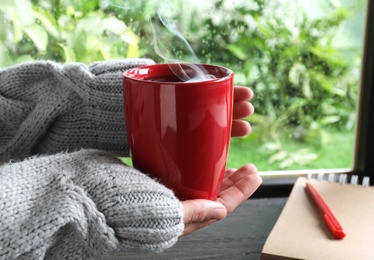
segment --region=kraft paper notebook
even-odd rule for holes
[[[346,183],[342,184],[325,180],[308,179],[303,177],[299,177],[296,182],[288,199],[284,207],[263,248],[260,260],[285,259],[338,260],[360,260],[374,260],[374,186],[353,185]],[[346,232],[346,237],[341,240],[334,239],[316,206],[306,192],[305,187],[307,181],[311,183],[320,194],[329,206],[331,210]]]

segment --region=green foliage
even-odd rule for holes
[[[232,67],[239,75],[240,83],[251,87],[256,92],[256,98],[252,101],[256,109],[256,113],[262,115],[251,122],[258,125],[261,133],[258,137],[265,140],[264,148],[272,147],[273,156],[269,159],[269,163],[279,162],[279,168],[287,168],[295,164],[303,165],[317,159],[318,155],[304,148],[293,151],[288,151],[284,147],[289,141],[278,133],[284,133],[284,126],[294,130],[292,137],[302,143],[318,147],[322,147],[326,142],[326,132],[323,128],[332,126],[343,131],[353,131],[356,113],[356,107],[359,78],[357,74],[359,67],[359,62],[355,63],[344,57],[344,51],[334,46],[334,38],[337,34],[338,30],[350,17],[348,10],[340,6],[336,7],[332,6],[328,9],[326,15],[317,19],[309,19],[306,13],[301,12],[297,15],[293,13],[282,12],[278,14],[274,11],[282,9],[275,6],[272,13],[266,13],[264,1],[254,1],[258,5],[253,5],[251,10],[246,6],[239,6],[225,10],[224,0],[216,2],[218,13],[222,12],[227,14],[223,23],[215,23],[215,17],[208,17],[202,24],[207,24],[212,35],[206,36],[215,43],[214,52],[221,54],[215,58],[215,62]],[[357,48],[353,51],[357,60],[360,56],[361,49]],[[284,21],[294,21],[291,26]],[[237,28],[234,32],[228,28]],[[294,20],[289,16],[295,16]],[[262,121],[257,120],[262,117]]]
[[[289,11],[287,6],[277,6],[278,1],[255,0],[232,3],[227,0],[212,0],[208,9],[190,5],[188,1],[158,1],[88,0],[8,0],[0,5],[0,40],[0,67],[38,59],[66,62],[75,61],[86,63],[128,57],[149,57],[158,62],[166,61],[158,55],[162,53],[166,58],[193,61],[198,57],[202,63],[214,63],[229,67],[235,71],[236,84],[250,86],[256,94],[252,102],[256,108],[256,114],[248,118],[257,130],[240,142],[251,142],[255,139],[263,141],[264,149],[273,153],[268,163],[279,163],[279,167],[286,168],[291,165],[308,163],[319,156],[315,153],[302,148],[292,152],[285,149],[284,138],[279,134],[284,132],[286,126],[293,140],[316,147],[323,147],[326,138],[325,127],[331,127],[344,131],[353,131],[359,82],[360,48],[356,46],[343,49],[335,44],[337,32],[346,21],[364,9],[362,0],[349,9],[338,5],[325,4],[325,15],[312,19],[301,7],[297,13]],[[187,39],[191,48],[186,45],[183,38],[164,29],[169,21],[178,25],[178,29]],[[162,2],[160,13],[155,12]]]
[[[139,57],[139,37],[120,20],[113,14],[108,14],[98,8],[98,1],[42,1],[34,1],[32,6],[29,0],[14,0],[5,2],[7,3],[0,6],[0,22],[4,23],[2,27],[7,29],[2,32],[0,46],[4,57],[0,62],[0,66],[7,66],[16,63],[38,59],[49,59],[68,62],[75,61],[90,63],[99,60],[114,59],[124,57]]]
[[[229,158],[227,167],[232,168],[239,168],[244,164],[250,162],[254,162],[259,171],[270,171],[286,169],[289,170],[313,169],[344,168],[348,169],[351,168],[353,156],[352,151],[354,148],[354,132],[344,132],[331,128],[325,130],[324,133],[329,136],[324,146],[321,148],[313,146],[308,146],[294,139],[289,139],[282,144],[274,142],[263,143],[254,137],[260,132],[255,129],[248,137],[252,140],[249,142],[243,142],[242,138],[232,138],[229,154]],[[284,135],[284,138],[287,138],[287,131]]]
[[[325,124],[347,122],[350,112],[354,113],[358,87],[358,77],[351,77],[358,65],[345,62],[338,51],[332,44],[332,40],[338,28],[348,17],[347,11],[341,7],[333,9],[327,16],[314,20],[308,20],[307,14],[303,14],[292,27],[285,25],[286,13],[279,15],[265,15],[263,1],[256,1],[258,5],[254,10],[248,10],[246,6],[240,6],[229,11],[219,10],[230,14],[224,23],[214,24],[214,17],[207,18],[202,24],[209,24],[211,31],[217,33],[211,36],[216,44],[214,50],[220,54],[214,62],[233,65],[239,64],[242,83],[252,87],[256,93],[255,106],[257,112],[266,116],[268,120],[277,121],[282,120],[282,124],[309,127],[312,123]],[[232,30],[227,30],[229,28],[237,28],[234,38]],[[222,6],[222,1],[218,1],[216,6]],[[248,23],[249,19],[253,23]]]

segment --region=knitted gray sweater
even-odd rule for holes
[[[79,63],[61,64],[43,61],[27,63],[0,70],[0,165],[0,239],[0,259],[87,259],[129,249],[159,252],[174,245],[183,230],[183,210],[179,201],[170,190],[144,174],[124,164],[113,155],[128,155],[123,109],[122,86],[122,75],[124,70],[131,67],[154,63],[146,59],[128,59],[124,60],[100,62],[87,66]]]

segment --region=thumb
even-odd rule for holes
[[[182,201],[184,212],[184,222],[185,226],[184,235],[188,234],[196,230],[204,227],[214,222],[222,219],[227,216],[227,211],[225,207],[220,203],[213,201],[207,200],[198,199],[192,200]]]
[[[184,209],[184,222],[185,224],[202,222],[210,220],[219,220],[225,218],[227,214],[226,208],[220,203],[214,201],[199,199],[189,200],[182,202]]]

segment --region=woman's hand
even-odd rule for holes
[[[240,204],[249,198],[262,183],[261,177],[257,175],[257,168],[252,164],[247,164],[238,169],[228,169],[225,174],[218,198],[214,201],[200,199],[181,201],[184,209],[184,222],[185,226],[183,236],[189,234],[194,231],[209,225],[216,221],[223,219],[228,215]]]
[[[218,198],[214,201],[199,199],[182,201],[184,212],[184,222],[185,226],[183,236],[189,234],[194,231],[207,226],[216,221],[223,219],[228,215],[239,205],[250,197],[257,189],[261,185],[262,181],[261,177],[257,175],[257,168],[252,164],[247,164],[238,169],[227,169],[223,180]],[[251,129],[249,122],[243,119],[254,113],[254,108],[249,101],[253,96],[253,92],[249,87],[234,86],[234,93],[233,118],[231,136],[234,137],[246,136],[250,133]]]
[[[233,116],[232,128],[231,137],[238,137],[247,135],[251,132],[251,127],[248,121],[241,119],[248,117],[254,113],[254,108],[252,104],[248,102],[253,96],[253,92],[250,88],[246,87],[238,86],[234,86],[234,93]]]

